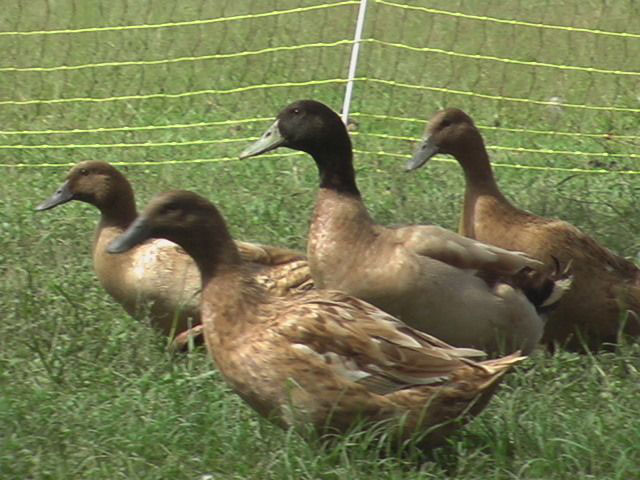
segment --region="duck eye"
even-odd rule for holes
[[[179,211],[179,207],[177,204],[171,203],[166,205],[165,205],[163,209],[163,213],[169,215],[174,215]]]
[[[80,174],[84,176],[87,176],[89,173],[88,169],[84,168],[80,170]]]
[[[444,128],[445,128],[451,125],[453,123],[450,120],[446,119],[441,122],[441,127]]]
[[[300,112],[300,109],[298,108],[294,108],[292,111],[292,113],[297,114],[301,113]]]

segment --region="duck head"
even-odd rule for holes
[[[305,152],[311,155],[316,163],[321,177],[320,186],[345,192],[356,195],[360,195],[355,183],[355,174],[352,163],[352,146],[346,127],[337,113],[327,106],[317,101],[311,100],[301,100],[293,103],[284,108],[278,115],[276,120],[260,139],[245,149],[240,155],[242,159],[262,154],[282,146]]]
[[[459,159],[468,149],[484,148],[482,139],[470,116],[458,109],[450,108],[441,111],[435,114],[430,121],[426,130],[426,138],[418,146],[412,158],[406,165],[406,170],[411,171],[417,169],[426,164],[428,160],[437,154],[449,154]]]
[[[175,190],[156,196],[128,228],[107,246],[108,253],[123,253],[151,238],[164,238],[179,245],[194,258],[203,273],[213,265],[222,262],[237,261],[239,256],[223,218],[217,208],[206,199],[192,192],[180,190]]]
[[[133,209],[135,215],[135,207],[132,188],[124,175],[111,165],[105,162],[95,161],[87,161],[78,164],[70,170],[65,181],[51,197],[36,207],[36,211],[44,211],[74,200],[82,201],[93,205],[104,211],[116,205],[120,208]]]
[[[267,130],[260,139],[245,149],[240,155],[242,159],[262,154],[282,146],[306,152],[313,156],[326,150],[339,142],[350,142],[346,128],[339,116],[332,109],[320,102],[312,100],[299,100],[285,107],[277,116],[275,121]]]

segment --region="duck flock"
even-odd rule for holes
[[[132,187],[124,175],[106,162],[83,162],[72,168],[62,186],[36,209],[47,210],[76,199],[96,206],[101,214],[93,245],[93,267],[104,289],[133,317],[147,319],[181,351],[202,341],[228,385],[256,411],[282,427],[336,435],[364,422],[400,440],[412,439],[425,449],[436,446],[486,406],[504,375],[536,348],[584,352],[613,347],[622,335],[640,335],[640,271],[632,262],[616,255],[567,222],[543,218],[517,208],[499,191],[482,137],[469,116],[456,108],[438,112],[428,124],[426,136],[407,165],[408,171],[422,167],[434,154],[453,154],[465,172],[466,186],[459,234],[434,225],[382,226],[372,220],[356,184],[351,139],[340,117],[325,104],[306,99],[286,106],[262,137],[239,154],[242,159],[284,147],[308,153],[316,163],[320,181],[308,239],[307,255],[284,248],[233,240],[222,215],[210,201],[190,191],[173,191],[156,196],[139,215]]]

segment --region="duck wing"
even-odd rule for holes
[[[365,302],[335,291],[323,291],[316,294],[307,293],[295,309],[285,314],[277,328],[278,333],[286,338],[291,348],[311,362],[321,362],[326,369],[343,380],[360,384],[373,393],[386,394],[414,386],[437,384],[447,380],[452,373],[461,367],[470,366],[486,372],[486,368],[470,359],[484,356],[484,352],[469,348],[455,348],[427,334],[414,330],[392,316]]]
[[[514,274],[527,267],[536,270],[543,268],[543,263],[521,252],[507,250],[480,242],[463,236],[438,226],[419,225],[399,228],[395,231],[399,241],[409,250],[418,255],[429,257],[462,269],[483,270],[500,274]]]

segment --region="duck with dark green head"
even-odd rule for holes
[[[356,184],[351,142],[347,131],[339,116],[324,104],[311,100],[301,100],[288,105],[278,115],[275,121],[260,139],[241,153],[241,159],[284,147],[307,152],[316,163],[321,178],[308,239],[308,254],[312,275],[318,287],[336,289],[365,300],[401,319],[413,327],[438,337],[453,345],[475,347],[494,353],[521,349],[526,353],[532,352],[543,332],[543,320],[535,308],[555,302],[568,286],[570,281],[556,283],[543,272],[532,276],[520,274],[524,269],[537,270],[543,267],[541,263],[521,253],[508,251],[471,240],[437,226],[419,225],[391,228],[376,224],[368,212]],[[539,305],[533,305],[525,293],[547,289]]]

